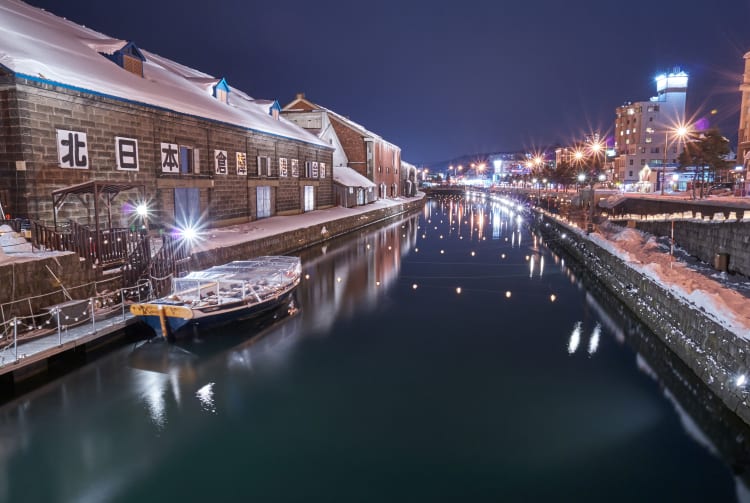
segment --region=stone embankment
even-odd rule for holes
[[[711,314],[682,298],[678,298],[667,287],[641,272],[627,262],[598,245],[579,229],[546,214],[538,214],[535,221],[536,226],[551,248],[562,249],[587,268],[600,283],[643,321],[721,400],[725,405],[745,422],[750,424],[750,407],[747,400],[748,388],[742,377],[747,375],[750,368],[750,344],[743,334],[735,333],[718,322]]]
[[[364,212],[359,212],[322,221],[307,222],[300,219],[300,225],[294,229],[273,233],[265,237],[248,239],[233,243],[225,243],[218,247],[212,247],[204,250],[193,248],[191,262],[191,269],[198,270],[236,260],[241,260],[260,255],[288,254],[323,242],[385,220],[420,209],[424,203],[423,197],[418,197],[399,204],[383,207]],[[288,219],[293,217],[278,217]]]

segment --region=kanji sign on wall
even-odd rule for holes
[[[117,168],[119,170],[138,171],[138,148],[136,139],[120,137],[115,137],[116,148]]]
[[[167,143],[161,143],[161,160],[162,172],[167,173],[179,173],[179,150],[177,144]]]
[[[236,152],[237,175],[243,176],[247,176],[247,157],[245,152]]]
[[[89,159],[87,149],[87,142],[86,133],[57,129],[57,145],[59,166],[62,168],[83,169],[89,169]]]
[[[227,152],[222,150],[214,150],[215,170],[215,174],[220,175],[228,175],[228,161]]]

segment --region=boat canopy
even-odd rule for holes
[[[301,272],[301,263],[299,257],[273,256],[244,261],[236,261],[204,270],[192,272],[185,276],[174,280],[173,297],[178,298],[183,301],[216,300],[221,303],[236,298],[243,298],[248,295],[257,296],[258,300],[279,290],[298,280]]]

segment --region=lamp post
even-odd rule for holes
[[[663,162],[661,168],[661,195],[664,195],[664,190],[666,179],[666,172],[665,172],[667,160],[667,154],[670,129],[665,129],[665,142],[664,149]],[[687,135],[688,131],[687,127],[683,125],[676,128],[673,132],[679,139],[683,138]]]
[[[573,156],[574,164],[579,171],[581,169],[581,165],[584,158],[584,154],[582,150],[576,149]],[[576,182],[576,191],[578,194],[579,190],[580,174]]]
[[[598,171],[602,171],[603,167],[605,163],[603,162],[599,163],[599,156],[601,152],[604,156],[606,160],[606,146],[601,141],[597,141],[591,144],[591,151],[594,158],[595,163],[595,167],[599,167]],[[593,177],[592,180],[593,183]]]
[[[141,201],[136,207],[136,213],[141,221],[141,228],[143,232],[148,232],[148,219],[149,209],[147,204]]]

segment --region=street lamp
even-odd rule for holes
[[[604,155],[606,161],[606,146],[600,141],[596,141],[591,144],[592,157],[593,156],[595,161],[595,165],[599,166],[599,171],[601,171],[605,163],[603,161],[600,165],[599,161],[599,157],[600,153]]]
[[[136,219],[141,221],[141,230],[148,232],[148,219],[150,211],[149,206],[146,202],[139,202],[135,207],[135,213],[137,217]]]
[[[668,143],[670,130],[665,128],[665,142],[664,149],[663,162],[661,168],[661,195],[664,195],[664,190],[666,179],[666,174],[665,174],[667,159]],[[688,131],[686,126],[682,125],[673,130],[673,134],[679,138],[683,138],[687,135]]]

